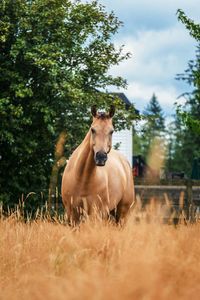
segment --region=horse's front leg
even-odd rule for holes
[[[65,216],[67,223],[71,226],[76,226],[80,223],[81,217],[81,209],[80,205],[75,205],[75,204],[72,198],[70,200],[65,207]]]
[[[124,202],[122,199],[118,204],[116,210],[116,222],[119,223],[124,222],[130,210],[131,204],[128,202]]]

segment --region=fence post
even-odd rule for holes
[[[186,196],[187,212],[187,219],[191,221],[192,222],[194,222],[194,206],[193,199],[192,184],[192,180],[190,179],[189,178],[186,182]]]
[[[51,213],[51,204],[52,206],[51,201],[52,203],[51,199],[52,200],[51,196],[52,198],[52,193],[50,188],[49,187],[49,192],[47,205],[47,209],[49,214]]]

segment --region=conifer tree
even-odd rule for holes
[[[151,146],[151,144],[155,138],[162,138],[165,130],[165,121],[163,112],[155,94],[153,94],[147,106],[144,111],[144,115],[146,119],[141,129],[141,133],[140,144],[141,153],[146,160]]]

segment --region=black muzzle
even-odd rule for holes
[[[96,153],[95,158],[95,162],[97,166],[104,166],[106,161],[107,161],[107,153],[103,151],[100,151]]]

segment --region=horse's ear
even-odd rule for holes
[[[91,114],[94,116],[92,117],[96,117],[97,113],[97,109],[96,105],[93,105],[91,108]]]
[[[115,112],[115,106],[113,105],[111,105],[109,113],[109,117],[112,118],[114,116]]]

